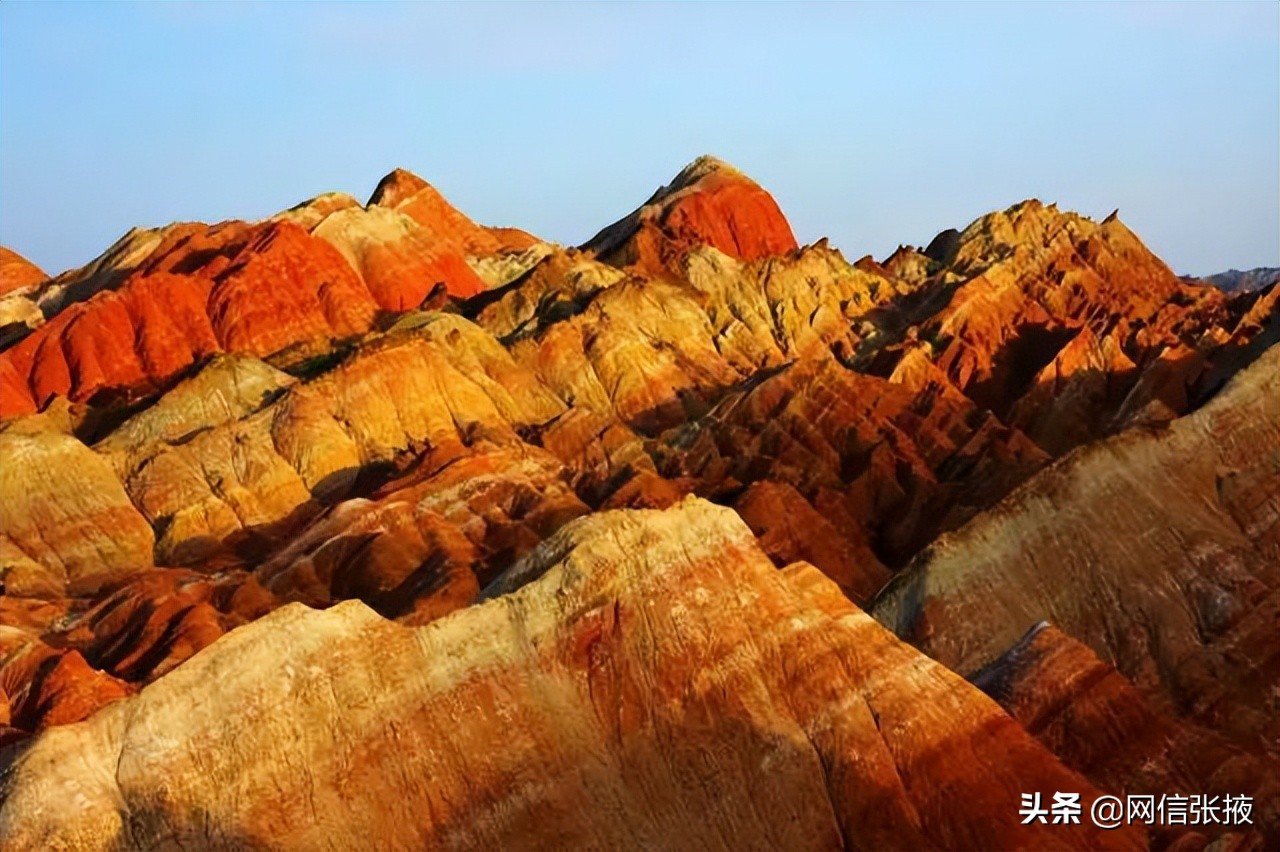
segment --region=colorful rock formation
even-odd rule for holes
[[[1174,276],[1114,215],[1100,223],[1029,200],[877,261],[850,263],[825,241],[801,248],[769,193],[729,165],[702,157],[635,211],[575,250],[473,222],[424,181],[400,169],[383,179],[367,204],[327,192],[260,222],[186,223],[132,231],[87,266],[51,277],[0,254],[0,846],[6,849],[410,847],[981,848],[1255,848],[1278,841],[1277,736],[1280,503],[1280,289],[1231,294]],[[1223,792],[1256,798],[1254,825],[1098,832],[1086,815],[1097,794]],[[1085,819],[1080,825],[1022,823],[1021,794],[1082,793]]]
[[[929,655],[957,671],[971,672],[995,659],[1032,625],[1049,620],[1176,714],[1244,750],[1276,758],[1280,719],[1274,711],[1280,663],[1275,627],[1280,614],[1280,348],[1273,346],[1206,406],[1158,431],[1136,429],[1084,448],[1029,480],[990,512],[930,545],[879,594],[871,610],[877,618]]]
[[[611,264],[657,274],[688,251],[699,246],[708,246],[740,260],[756,260],[798,248],[790,227],[773,198],[745,175],[720,160],[705,155],[687,166],[670,183],[658,189],[644,205],[600,232],[582,247]]]
[[[319,613],[294,605],[224,638],[137,696],[44,735],[15,762],[0,823],[0,841],[16,851],[59,843],[77,851],[168,843],[179,846],[315,845],[456,848],[620,847],[638,843],[732,849],[758,844],[787,849],[836,849],[849,837],[871,845],[1008,848],[1061,843],[1064,835],[1056,826],[992,820],[988,814],[1014,810],[1023,791],[1072,788],[1088,803],[1097,794],[976,689],[896,640],[803,562],[777,571],[732,511],[694,500],[667,511],[608,512],[568,525],[500,581],[506,596],[413,631],[391,624],[356,602]],[[1111,834],[1080,827],[1067,846],[1141,848],[1140,829]],[[211,682],[219,688],[193,712],[188,696]],[[962,809],[934,792],[941,787],[966,800]],[[77,801],[74,813],[49,805]]]
[[[10,249],[0,246],[0,296],[6,296],[15,291],[27,291],[46,280],[48,276],[34,264]]]

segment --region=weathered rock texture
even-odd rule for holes
[[[1276,713],[1280,666],[1276,627],[1280,620],[1280,348],[1273,347],[1202,409],[1160,430],[1134,430],[1084,448],[1031,479],[991,511],[931,545],[879,595],[872,609],[876,617],[930,656],[958,671],[972,671],[989,662],[1042,619],[1052,622],[1178,714],[1247,750],[1279,757],[1280,715]]]
[[[473,222],[416,175],[392,171],[366,204],[327,192],[264,220],[133,229],[89,265],[48,278],[0,255],[21,281],[1,294],[0,418],[0,779],[0,821],[13,845],[360,845],[1028,847],[1142,844],[1142,837],[1018,826],[1019,792],[1237,789],[1258,796],[1257,833],[1152,834],[1157,845],[1274,843],[1280,796],[1264,781],[1277,759],[1277,428],[1278,288],[1234,295],[1176,277],[1113,216],[1099,223],[1030,200],[886,257],[850,263],[825,241],[801,248],[770,194],[730,166],[705,157],[580,249]],[[870,622],[863,605],[941,666]],[[1017,643],[1042,618],[1061,628]],[[978,680],[1000,708],[941,665]]]
[[[34,264],[10,249],[0,246],[0,296],[6,296],[15,291],[25,291],[33,289],[38,284],[46,280],[48,276]]]
[[[231,634],[134,698],[42,736],[12,767],[0,830],[6,848],[110,849],[117,845],[234,848],[261,845],[407,848],[683,846],[693,848],[977,847],[1045,846],[1139,848],[1142,835],[994,820],[1014,809],[1022,791],[1068,788],[1096,795],[1086,780],[1066,769],[987,698],[954,674],[909,649],[842,597],[815,569],[802,563],[777,571],[733,512],[694,500],[671,510],[609,512],[568,526],[510,571],[500,588],[524,588],[415,631],[393,625],[356,603],[320,613],[293,606]],[[217,695],[193,708],[189,696],[205,684],[218,683]]]
[[[593,237],[584,247],[614,265],[634,267],[647,272],[658,272],[691,249],[705,244],[735,258],[753,260],[794,250],[797,246],[792,230],[772,197],[742,173],[713,157],[702,157],[685,168],[668,184],[660,189],[641,207]]]
[[[1020,723],[1066,763],[1102,788],[1127,795],[1180,795],[1252,796],[1266,803],[1276,800],[1280,783],[1280,762],[1275,755],[1239,748],[1217,734],[1178,717],[1157,696],[1149,696],[1079,642],[1047,623],[1040,623],[1010,649],[970,678],[995,699]],[[1245,835],[1251,843],[1261,843],[1264,831],[1273,844],[1280,834],[1280,815],[1268,807],[1241,831],[1219,825],[1158,826],[1161,843],[1179,841],[1190,844],[1199,836]]]
[[[47,279],[45,273],[27,259],[7,248],[0,246],[0,347],[19,339],[43,321],[43,316],[32,297],[38,285]]]

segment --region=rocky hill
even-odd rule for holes
[[[769,192],[726,163],[704,156],[580,248],[473,222],[420,177],[396,169],[363,205],[347,194],[324,194],[266,219],[132,230],[86,266],[50,277],[9,250],[0,259],[0,848],[948,848],[1255,848],[1280,842],[1280,643],[1280,350],[1276,285],[1238,294],[1176,276],[1114,215],[1099,223],[1030,199],[880,260],[849,261],[825,241],[801,247]],[[1253,824],[1097,830],[1086,815],[1095,796],[1160,793],[1253,795]],[[1021,794],[1081,792],[1086,816],[1080,825],[1020,824]]]

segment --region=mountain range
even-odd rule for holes
[[[397,168],[362,202],[326,193],[263,220],[134,228],[85,266],[50,276],[13,251],[0,248],[0,847],[13,850],[463,848],[1265,849],[1280,841],[1280,289],[1178,278],[1114,213],[1100,222],[1030,199],[877,259],[848,260],[825,240],[801,247],[771,194],[731,165],[703,156],[580,247],[558,245],[516,228],[478,225],[423,179]],[[1087,816],[1100,795],[1251,796],[1250,822],[1097,827]],[[1023,796],[1080,793],[1085,819],[1072,825],[1020,819]]]
[[[1260,290],[1280,280],[1280,268],[1270,267],[1259,267],[1245,271],[1233,269],[1205,277],[1203,280],[1230,293],[1237,292],[1250,292]]]

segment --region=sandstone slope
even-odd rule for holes
[[[1245,747],[1275,754],[1280,716],[1275,712],[1280,650],[1275,639],[1280,610],[1280,347],[1272,347],[1205,407],[1159,430],[1134,430],[1084,448],[1028,481],[991,511],[931,545],[880,594],[872,609],[876,617],[923,651],[956,671],[972,671],[992,660],[1034,624],[1046,619],[1078,639],[1131,680],[1165,699],[1177,712]]]
[[[1143,837],[1132,829],[1107,835],[1089,826],[1021,826],[1009,818],[1024,790],[1074,789],[1088,802],[1096,793],[965,681],[895,640],[806,564],[776,570],[732,511],[692,500],[666,512],[609,512],[569,525],[514,568],[499,588],[510,593],[416,631],[388,623],[357,603],[319,613],[293,606],[230,634],[151,687],[81,723],[47,731],[13,764],[0,817],[0,840],[9,849],[109,849],[117,845],[234,848],[258,845],[407,848],[683,846],[689,848],[981,847],[1140,848]],[[218,691],[193,708],[189,697],[211,682]]]
[[[705,155],[686,166],[671,182],[657,190],[641,207],[599,232],[582,247],[609,263],[657,274],[688,250],[704,244],[738,259],[753,260],[793,250],[798,247],[789,225],[772,197],[752,180],[725,162]]]
[[[1019,784],[1091,791],[1239,789],[1257,794],[1262,835],[1152,835],[1155,845],[1273,842],[1278,794],[1261,781],[1276,759],[1276,469],[1280,289],[1233,295],[1177,278],[1114,216],[1100,223],[1031,200],[938,235],[929,245],[851,264],[825,240],[800,249],[770,194],[730,166],[705,157],[579,250],[476,224],[419,177],[395,170],[364,205],[344,193],[324,193],[260,222],[185,223],[131,232],[89,265],[0,295],[27,313],[0,344],[0,746],[22,780],[0,795],[0,822],[25,844],[40,844],[58,820],[38,804],[54,788],[83,792],[83,842],[310,845],[319,836],[425,845],[612,845],[625,835],[697,846],[770,844],[982,848],[1142,844],[1128,835],[1046,834],[1016,825]],[[988,689],[1005,710],[862,615],[863,605],[922,651]],[[1061,628],[1018,642],[1042,618]]]

